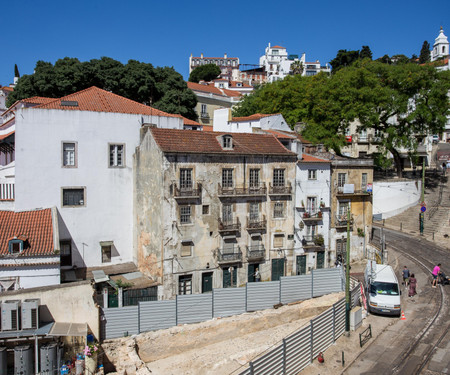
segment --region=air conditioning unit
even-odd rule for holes
[[[21,307],[21,315],[22,329],[39,329],[39,309],[40,299],[27,299],[22,302]]]
[[[1,325],[2,331],[14,331],[19,330],[20,314],[20,300],[8,300],[2,302],[1,307],[1,315],[2,323]]]

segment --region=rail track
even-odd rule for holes
[[[427,323],[423,329],[417,334],[408,349],[402,353],[392,369],[392,374],[421,374],[429,362],[438,346],[448,333],[450,326],[448,322],[448,293],[443,286],[439,284],[439,296],[435,314]],[[422,247],[418,248],[411,245],[412,241],[419,243],[425,243],[419,239],[413,239],[405,234],[385,229],[387,247],[393,249],[419,266],[424,270],[426,274],[430,274],[433,267],[444,259],[449,255],[448,251],[435,247]],[[414,354],[418,347],[426,336],[435,338],[428,344],[422,355],[422,360],[416,364],[414,369],[409,368],[405,369],[406,365]]]

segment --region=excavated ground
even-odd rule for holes
[[[102,347],[108,360],[115,368],[116,374],[138,375],[149,374],[155,375],[184,374],[213,374],[217,375],[226,374],[237,374],[242,371],[247,363],[280,343],[282,339],[300,328],[340,299],[344,297],[344,293],[336,293],[293,304],[283,306],[277,309],[271,309],[193,324],[174,327],[168,329],[145,333],[131,337],[109,340],[103,343]]]

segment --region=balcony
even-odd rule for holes
[[[314,221],[318,221],[322,220],[322,215],[323,217],[322,211],[318,211],[308,210],[307,211],[303,213],[303,221],[308,222]]]
[[[234,220],[226,221],[222,221],[219,217],[218,222],[218,228],[219,232],[239,232],[241,229],[241,225],[238,217],[234,222]]]
[[[15,199],[15,184],[13,183],[1,183],[0,186],[0,201],[14,201]]]
[[[344,193],[344,186],[337,186],[336,196],[340,197],[347,196],[368,196],[372,195],[372,184],[368,184],[361,189],[359,190],[351,189],[353,190],[345,191]],[[349,184],[347,185],[351,185],[353,184]]]
[[[263,214],[262,219],[260,218],[251,218],[247,217],[247,229],[248,231],[252,231],[256,230],[265,231],[267,227],[265,214],[264,216]]]
[[[223,249],[218,249],[217,254],[217,259],[220,264],[228,263],[242,262],[242,253],[239,246],[237,245],[233,245],[232,247],[222,248]]]
[[[246,246],[247,250],[247,259],[249,260],[253,260],[264,259],[265,257],[265,249],[264,245],[258,245],[254,246]]]
[[[264,197],[267,193],[267,189],[265,184],[261,184],[257,186],[247,187],[222,187],[220,183],[218,185],[218,197],[242,197],[246,196],[257,197]]]
[[[305,249],[320,248],[324,248],[324,238],[321,234],[303,236],[302,243],[302,247]]]
[[[202,190],[202,186],[199,182],[196,189],[193,188],[193,186],[188,187],[178,188],[177,184],[173,184],[173,195],[175,199],[200,199]]]
[[[270,184],[269,182],[269,195],[291,195],[292,193],[292,187],[290,183],[289,181],[286,186],[272,186],[271,182]]]
[[[347,214],[342,214],[344,215],[336,215],[335,222],[335,227],[338,228],[346,228],[347,226],[348,219]],[[350,229],[354,220],[350,219]]]
[[[205,119],[209,119],[210,116],[209,115],[207,112],[201,112],[200,117],[200,118]]]

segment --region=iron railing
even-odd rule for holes
[[[247,259],[251,259],[253,260],[257,259],[261,259],[265,258],[265,249],[264,245],[257,245],[253,246],[247,246]]]
[[[236,220],[224,221],[223,222],[221,218],[218,218],[218,230],[221,231],[240,231],[241,229],[241,225],[238,217]]]
[[[248,216],[247,219],[247,230],[266,230],[267,226],[266,220],[266,216],[264,215],[263,214],[262,219],[258,218],[257,219],[253,218],[251,220]]]
[[[269,195],[288,195],[292,194],[292,187],[289,181],[287,184],[288,185],[280,186],[272,186],[271,182],[270,184],[269,182]]]
[[[238,261],[242,261],[242,253],[240,249],[240,246],[236,245],[231,246],[233,247],[218,249],[217,256],[218,262],[221,263],[234,262]]]
[[[188,187],[178,188],[177,184],[173,184],[173,196],[176,198],[201,198],[202,186],[199,182],[196,189],[192,186]]]
[[[267,189],[265,184],[261,184],[257,186],[245,187],[247,186],[237,187],[222,187],[220,183],[218,185],[218,195],[223,197],[226,196],[265,196],[267,193]]]

